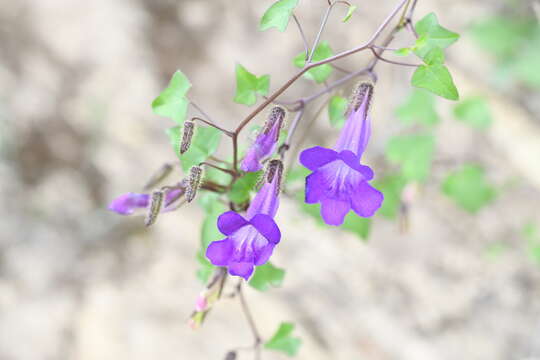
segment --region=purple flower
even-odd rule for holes
[[[271,111],[268,120],[263,129],[254,142],[248,150],[240,166],[241,170],[248,172],[255,172],[262,169],[261,161],[271,155],[276,149],[277,143],[285,114],[285,110],[280,107],[274,107]]]
[[[330,149],[318,146],[304,150],[300,155],[300,163],[313,172],[306,179],[306,188],[305,203],[321,203],[321,214],[324,221],[329,225],[342,225],[345,216],[351,209],[361,217],[371,217],[381,205],[383,200],[383,194],[368,183],[374,176],[372,169],[360,163],[361,157],[367,145],[370,134],[370,119],[368,115],[369,100],[371,96],[372,86],[368,85],[363,90],[363,96],[356,106],[351,109],[334,149]]]
[[[150,202],[151,194],[139,193],[134,193],[130,192],[119,196],[116,198],[109,204],[108,209],[122,215],[131,215],[138,209],[144,209],[148,207]],[[173,207],[168,207],[184,193],[184,189],[176,188],[167,192],[165,196],[165,205],[161,212],[171,211]]]
[[[279,243],[281,235],[279,228],[273,219],[279,206],[278,194],[279,190],[280,174],[274,174],[273,179],[265,183],[251,202],[245,218],[234,211],[229,211],[220,215],[217,222],[218,229],[227,237],[223,240],[211,242],[205,254],[213,265],[227,267],[231,275],[240,276],[247,280],[251,275],[255,266],[262,265],[267,262],[271,255],[275,246]]]

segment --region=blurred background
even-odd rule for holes
[[[236,299],[220,301],[202,328],[194,331],[186,324],[202,285],[195,276],[202,212],[196,205],[162,216],[151,229],[145,229],[141,217],[122,217],[106,210],[109,201],[121,193],[140,190],[154,170],[176,158],[163,131],[173,123],[152,113],[150,104],[178,68],[194,83],[190,97],[227,128],[237,124],[250,109],[232,102],[235,89],[234,66],[239,62],[255,74],[271,74],[271,89],[275,89],[296,72],[291,59],[304,49],[293,22],[283,34],[273,29],[259,33],[257,23],[272,1],[180,0],[0,0],[0,196],[4,204],[0,211],[0,360],[67,359],[221,359],[229,348],[251,344],[251,336]],[[461,39],[447,51],[447,62],[463,99],[479,96],[489,109],[490,125],[481,131],[456,118],[455,104],[441,99],[435,104],[441,122],[434,130],[437,142],[430,178],[416,190],[408,208],[408,232],[400,231],[399,221],[375,217],[366,243],[350,232],[321,226],[304,214],[295,199],[284,197],[277,220],[284,235],[272,261],[288,271],[282,288],[261,294],[249,288],[246,293],[263,336],[270,337],[280,321],[293,321],[303,342],[299,359],[408,359],[412,360],[465,359],[540,359],[540,133],[540,33],[537,25],[540,3],[523,0],[419,0],[415,20],[434,10],[443,26],[461,34]],[[411,69],[380,63],[377,69],[379,79],[373,105],[373,134],[366,161],[377,171],[389,166],[383,158],[389,138],[403,131],[404,125],[395,112],[411,94]],[[346,10],[336,8],[323,36],[336,52],[364,42],[397,2],[385,0],[372,4],[364,1],[347,25],[340,22]],[[496,197],[472,215],[440,190],[446,175],[471,162],[481,167]],[[326,5],[326,0],[302,0],[296,12],[311,43]],[[311,127],[307,143],[331,144],[337,136],[324,113]],[[315,91],[311,82],[303,78],[280,99],[292,100]],[[370,57],[360,53],[338,63],[349,70],[360,69]],[[403,33],[391,46],[409,46],[412,39]],[[280,353],[265,353],[265,359],[285,359]],[[307,121],[320,105],[314,104],[306,116]],[[241,353],[239,359],[251,359],[251,353]]]

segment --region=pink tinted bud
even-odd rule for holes
[[[208,305],[206,297],[206,295],[204,292],[200,294],[199,295],[196,300],[195,306],[195,310],[198,312],[205,311]]]
[[[416,196],[418,192],[418,188],[417,184],[413,183],[409,184],[407,184],[403,190],[402,195],[402,201],[407,204],[408,204],[412,203]]]

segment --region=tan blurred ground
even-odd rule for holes
[[[271,1],[237,0],[90,0],[0,0],[0,197],[3,203],[0,213],[0,360],[69,359],[78,360],[221,359],[229,348],[249,344],[252,339],[235,300],[220,302],[201,331],[194,332],[185,324],[201,286],[194,276],[202,212],[194,205],[163,217],[150,231],[143,228],[141,218],[117,216],[106,211],[106,204],[118,193],[139,190],[150,173],[175,157],[162,130],[173,124],[152,114],[149,104],[179,67],[194,84],[190,97],[229,127],[238,122],[249,109],[232,103],[235,62],[240,62],[255,74],[271,74],[274,89],[296,71],[289,60],[303,49],[295,27],[291,26],[284,35],[274,30],[258,33],[256,23]],[[503,95],[489,85],[491,58],[478,50],[466,34],[449,52],[452,72],[462,93],[488,95],[496,122],[488,133],[478,133],[451,119],[448,102],[441,101],[439,109],[444,119],[438,130],[438,149],[432,181],[422,188],[412,207],[410,233],[400,235],[396,223],[377,218],[367,245],[348,233],[318,227],[301,213],[292,199],[283,199],[278,219],[284,235],[273,261],[288,270],[284,287],[265,294],[247,292],[262,333],[269,337],[282,319],[295,322],[304,342],[299,359],[517,360],[540,359],[540,268],[528,258],[519,231],[527,220],[540,221],[540,123],[533,109],[540,109],[538,95],[517,89]],[[479,161],[487,170],[488,179],[502,190],[495,203],[474,216],[465,214],[439,192],[439,182],[448,171],[469,160]],[[374,129],[368,160],[376,169],[388,138],[401,128],[392,111],[408,94],[410,71],[381,63],[374,107]],[[334,14],[324,36],[336,51],[364,42],[397,1],[359,2],[360,8],[348,25],[339,21],[342,14]],[[434,10],[446,27],[462,33],[474,18],[496,11],[499,1],[449,0],[421,0],[416,13],[420,16]],[[303,0],[298,14],[311,40],[325,6],[325,0]],[[330,142],[329,127],[324,117],[312,128],[312,142]],[[313,85],[303,79],[283,99],[313,92]],[[365,54],[343,61],[342,66],[353,69],[363,65]],[[487,255],[490,246],[501,243],[508,249],[495,259]],[[284,359],[280,354],[266,353],[264,359]]]

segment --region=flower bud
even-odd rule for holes
[[[180,154],[183,154],[189,149],[194,132],[194,128],[195,126],[193,121],[185,121],[184,123],[182,140],[180,146]]]
[[[161,210],[163,202],[164,196],[164,192],[160,190],[155,190],[157,191],[152,192],[150,202],[145,220],[145,226],[149,226],[154,224]]]
[[[191,202],[195,198],[197,190],[200,186],[202,179],[203,170],[201,166],[193,166],[190,170],[188,177],[186,192],[186,198],[187,202]]]
[[[367,81],[358,84],[354,90],[351,96],[349,108],[349,112],[353,111],[357,111],[364,101],[367,100],[366,105],[366,114],[369,113],[369,110],[374,89],[374,83]]]
[[[195,311],[199,312],[204,311],[206,310],[208,306],[207,295],[205,292],[203,292],[198,295],[198,296],[195,303]]]

